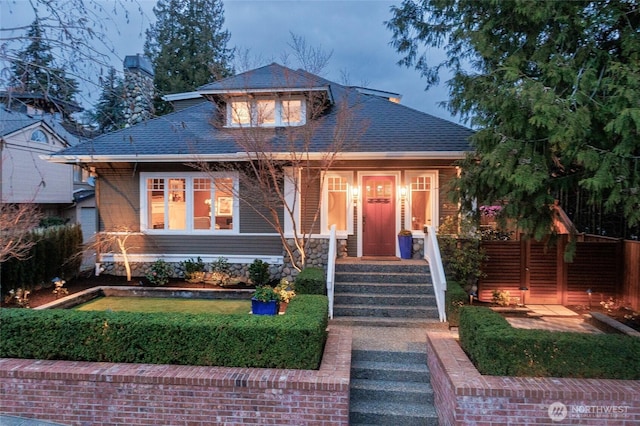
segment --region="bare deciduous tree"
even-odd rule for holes
[[[250,208],[279,234],[286,254],[293,268],[299,271],[306,266],[312,234],[321,232],[319,225],[323,198],[309,195],[323,192],[326,172],[332,168],[342,153],[356,146],[367,124],[356,117],[359,101],[352,96],[349,100],[346,90],[344,97],[331,101],[326,92],[309,90],[305,95],[306,112],[305,125],[285,125],[278,128],[261,126],[269,121],[274,113],[268,104],[255,103],[250,106],[251,123],[230,129],[218,121],[225,120],[226,114],[219,114],[212,124],[221,132],[229,132],[247,161],[232,163],[210,163],[199,161],[191,166],[207,172],[231,171],[239,177],[239,188],[216,188],[227,192],[232,190],[242,206]],[[318,151],[316,144],[320,138],[326,140],[324,148]],[[301,73],[296,70],[289,78],[300,81]],[[285,122],[296,123],[294,117],[286,117]],[[245,114],[232,108],[231,115]],[[306,74],[311,80],[317,77]]]
[[[100,232],[96,234],[94,242],[90,246],[85,249],[98,254],[110,253],[111,252],[118,251],[122,256],[128,282],[132,280],[132,275],[129,257],[129,251],[135,249],[135,247],[129,245],[128,239],[135,235],[139,235],[142,233],[132,231],[126,227],[121,227],[119,230],[111,232]]]
[[[18,259],[23,259],[27,257],[30,250],[37,242],[30,238],[28,233],[38,225],[42,215],[35,204],[21,203],[23,204],[4,203],[0,203],[0,263],[13,258]]]
[[[131,13],[143,14],[143,10],[138,0],[115,0],[107,3],[99,0],[69,0],[65,2],[58,2],[46,0],[31,0],[27,2],[18,2],[2,1],[3,16],[26,17],[28,22],[22,22],[18,19],[10,21],[4,17],[0,31],[0,86],[8,87],[13,77],[10,68],[20,64],[23,59],[20,54],[25,45],[33,41],[28,37],[29,22],[35,20],[42,30],[42,42],[48,45],[52,54],[51,69],[45,71],[65,70],[66,75],[82,83],[97,85],[97,78],[111,66],[111,58],[118,55],[108,36],[118,30],[124,20],[128,23]],[[47,88],[43,87],[42,92],[47,94]]]

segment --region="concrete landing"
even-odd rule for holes
[[[561,305],[536,305],[526,304],[526,308],[535,313],[536,314],[546,317],[569,317],[573,316],[576,317],[580,315],[577,313]]]

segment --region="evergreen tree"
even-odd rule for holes
[[[125,123],[124,112],[123,97],[124,89],[122,79],[118,77],[115,68],[111,67],[106,77],[101,83],[102,91],[95,110],[92,115],[92,119],[98,124],[99,131],[104,132],[108,132],[123,128]]]
[[[51,48],[47,41],[47,37],[37,19],[34,19],[26,36],[30,42],[26,48],[18,53],[17,57],[12,63],[13,80],[12,87],[22,92],[37,94],[42,94],[46,97],[67,102],[74,102],[74,97],[79,91],[78,84],[74,79],[67,77],[65,71],[54,66]]]
[[[223,30],[224,16],[222,0],[192,0],[187,2],[180,0],[159,0],[154,10],[157,20],[147,31],[144,52],[153,64],[155,74],[154,81],[158,95],[192,91],[202,85],[232,74],[231,62],[233,57],[233,50],[226,47],[230,37],[229,31]]]
[[[463,169],[457,189],[465,206],[501,202],[505,216],[517,219],[520,227],[539,238],[550,231],[554,201],[579,192],[587,196],[592,206],[602,206],[604,212],[624,215],[628,231],[640,224],[640,8],[637,2],[628,0],[596,1],[564,1],[406,0],[392,10],[392,19],[386,24],[393,33],[393,45],[403,56],[399,64],[415,67],[426,79],[428,87],[438,82],[439,72],[444,69],[451,71],[449,111],[468,118],[477,131],[472,140],[476,152],[462,163]],[[427,50],[432,47],[445,47],[447,60],[434,64]]]

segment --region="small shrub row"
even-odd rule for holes
[[[636,380],[640,379],[640,359],[637,355],[640,351],[640,339],[631,336],[566,332],[556,332],[545,330],[514,329],[501,315],[485,307],[466,306],[461,309],[459,334],[461,345],[481,374],[507,376],[561,377],[582,378],[600,378]]]
[[[445,306],[447,319],[450,327],[455,327],[459,326],[460,310],[468,301],[469,297],[467,293],[457,281],[447,281],[447,290],[445,294]]]
[[[325,345],[328,312],[326,296],[297,296],[290,304],[286,315],[276,316],[146,313],[55,310],[0,309],[0,357],[132,363],[171,364],[267,368],[318,369]]]
[[[326,295],[326,277],[322,268],[309,267],[304,269],[295,277],[295,289],[298,294],[307,294]]]

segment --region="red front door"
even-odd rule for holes
[[[395,176],[364,176],[362,182],[363,193],[362,202],[362,243],[364,256],[392,256],[396,255],[395,204]]]

